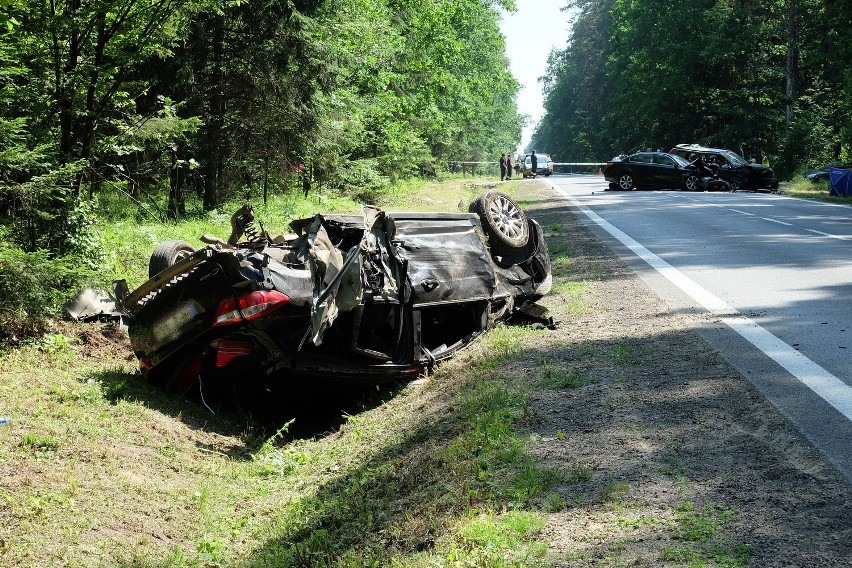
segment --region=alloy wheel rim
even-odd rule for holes
[[[489,215],[495,227],[499,232],[507,237],[514,239],[523,234],[523,222],[520,211],[512,203],[502,196],[497,196],[489,203]]]

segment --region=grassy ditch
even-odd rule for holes
[[[697,506],[691,503],[646,513],[629,498],[629,484],[599,478],[595,468],[571,458],[573,440],[562,432],[540,434],[541,415],[534,409],[537,398],[601,386],[601,379],[576,366],[541,353],[567,348],[549,331],[499,326],[427,379],[343,401],[329,395],[326,407],[297,397],[285,403],[273,429],[240,412],[218,409],[214,415],[196,402],[171,396],[140,381],[125,340],[108,327],[57,325],[49,336],[0,356],[0,415],[9,416],[9,423],[0,427],[0,563],[4,566],[132,566],[136,567],[379,566],[544,566],[559,563],[621,565],[625,538],[651,529],[662,544],[649,554],[650,565],[745,566],[748,552],[727,546],[726,528],[738,511],[718,505]],[[592,284],[603,272],[593,261],[578,268],[558,218],[542,219],[554,261],[555,288],[545,302],[567,330],[578,315],[591,311]],[[481,188],[455,182],[409,190],[389,199],[388,208],[461,210]],[[604,564],[582,551],[555,555],[546,527],[591,517],[608,546]],[[624,344],[601,348],[605,363],[626,368],[645,364]],[[545,443],[565,448],[566,456],[558,462],[541,463],[530,448]],[[502,187],[523,196],[527,185],[515,181]],[[578,530],[577,542],[598,537]],[[140,233],[161,238],[165,235],[143,227]],[[174,227],[172,239],[188,234]]]
[[[829,184],[826,180],[815,183],[811,182],[800,176],[798,176],[789,182],[783,183],[780,190],[783,194],[793,197],[803,198],[817,200],[832,203],[844,204],[848,205],[852,203],[851,199],[829,195]]]
[[[406,386],[378,408],[347,415],[338,430],[306,439],[289,439],[288,424],[272,436],[258,437],[259,432],[238,415],[211,415],[191,402],[175,400],[138,382],[129,362],[106,370],[76,351],[85,347],[66,334],[5,356],[0,396],[11,423],[0,431],[3,499],[0,557],[6,566],[58,565],[197,566],[248,566],[429,565],[460,562],[478,565],[530,565],[542,560],[548,547],[538,536],[547,519],[529,503],[561,480],[560,472],[536,466],[515,426],[527,418],[529,387],[521,375],[505,372],[506,365],[526,356],[534,331],[499,328],[462,358],[444,366],[428,381]]]

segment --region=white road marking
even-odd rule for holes
[[[615,238],[663,276],[711,313],[720,316],[729,327],[786,370],[799,381],[844,415],[848,420],[852,420],[852,388],[816,363],[749,318],[742,315],[734,308],[699,285],[678,270],[585,206],[577,199],[556,186],[552,186],[589,218]]]
[[[847,237],[839,235],[835,235],[812,229],[804,229],[805,231],[820,235],[829,237],[841,240],[849,240],[849,237]]]
[[[850,236],[832,234],[813,229],[804,228],[797,225],[766,217],[761,217],[749,212],[737,209],[721,204],[709,203],[695,199],[687,198],[699,203],[719,208],[726,209],[730,211],[748,216],[753,216],[759,219],[775,223],[786,226],[796,227],[798,229],[815,234],[839,240],[847,241],[852,239]],[[835,204],[827,204],[831,206]]]
[[[775,223],[786,226],[793,226],[793,224],[774,219],[765,217],[760,217],[760,219],[774,223]]]

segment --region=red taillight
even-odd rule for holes
[[[216,367],[223,367],[230,363],[233,359],[251,354],[252,350],[252,344],[245,341],[240,341],[220,339],[216,351]]]
[[[198,384],[199,379],[203,365],[203,353],[186,362],[184,366],[176,371],[168,383],[169,390],[176,392],[185,393]]]
[[[225,325],[242,321],[255,319],[271,312],[289,303],[289,297],[282,293],[275,291],[257,291],[238,297],[236,301],[232,296],[221,301],[217,309],[217,315],[214,326]]]

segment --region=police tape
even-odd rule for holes
[[[587,166],[602,167],[606,165],[606,162],[553,162],[553,166]],[[496,165],[500,163],[497,161],[447,161],[448,164],[475,165],[483,164],[490,165]]]

